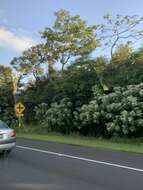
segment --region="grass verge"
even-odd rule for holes
[[[21,132],[23,133],[18,132],[17,135],[18,138],[23,138],[27,139],[44,141],[60,143],[79,146],[96,148],[112,150],[118,151],[122,151],[138,153],[143,153],[143,138],[134,138],[130,139],[124,138],[116,138],[108,139],[110,140],[105,139],[90,137],[86,137],[74,135],[66,136],[68,135],[52,134],[41,134],[25,133]]]

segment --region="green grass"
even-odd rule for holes
[[[130,139],[124,138],[113,138],[108,140],[108,139],[99,138],[89,137],[85,137],[76,135],[72,135],[66,136],[68,135],[54,134],[38,134],[34,133],[22,132],[18,131],[17,136],[18,138],[22,138],[36,140],[52,142],[61,143],[65,144],[81,146],[86,147],[90,147],[104,149],[108,149],[118,151],[124,151],[138,153],[143,153],[143,138],[134,138]]]

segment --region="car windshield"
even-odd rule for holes
[[[7,129],[8,128],[7,124],[1,121],[0,122],[0,129]]]

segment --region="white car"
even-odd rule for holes
[[[9,128],[7,124],[0,120],[0,152],[2,153],[6,152],[9,153],[16,145],[16,134],[14,130],[10,128]]]

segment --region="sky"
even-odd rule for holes
[[[63,9],[68,10],[73,15],[80,15],[82,19],[86,21],[90,25],[96,24],[103,23],[103,16],[108,13],[112,15],[120,14],[123,15],[132,15],[136,14],[143,17],[143,0],[0,0],[0,64],[8,65],[13,58],[21,55],[21,52],[32,46],[37,44],[41,41],[39,32],[44,30],[45,27],[49,27],[53,26],[55,18],[53,14],[56,11]]]

